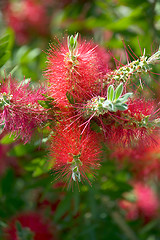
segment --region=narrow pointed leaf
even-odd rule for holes
[[[124,103],[128,100],[129,96],[130,98],[133,93],[130,92],[125,94],[119,99],[117,99]]]
[[[128,109],[128,105],[124,103],[125,104],[117,105],[116,104],[116,109],[122,111],[124,111]]]
[[[74,39],[73,34],[70,38],[70,48],[73,49],[74,47]]]
[[[123,83],[120,83],[116,89],[115,92],[115,99],[113,100],[117,100],[121,95],[123,91]]]
[[[114,95],[114,89],[113,85],[110,85],[108,88],[107,95],[107,99],[111,101],[113,101]]]

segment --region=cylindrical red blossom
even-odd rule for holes
[[[99,165],[100,159],[100,142],[97,134],[91,130],[81,135],[81,130],[78,123],[73,124],[66,129],[66,123],[67,122],[63,121],[59,124],[58,124],[55,130],[55,134],[52,139],[51,150],[51,158],[53,162],[53,170],[59,173],[59,177],[63,179],[70,184],[72,179],[77,182],[83,179],[89,180],[87,176],[88,173],[94,175],[95,169],[99,168],[100,164]]]
[[[132,201],[126,200],[121,200],[120,203],[119,202],[121,208],[125,210],[127,214],[126,216],[128,220],[134,220],[138,218],[142,218],[146,223],[156,217],[158,212],[159,206],[159,202],[158,197],[151,187],[146,185],[145,184],[140,182],[137,182],[133,184],[133,189],[132,194],[133,194],[132,198],[135,197],[135,200],[131,202]],[[126,193],[125,196],[131,196]]]
[[[18,233],[16,227],[16,223],[18,222],[21,224],[22,230],[28,229],[32,234],[33,232],[33,239],[36,240],[52,240],[57,238],[53,235],[53,225],[51,230],[51,224],[47,218],[47,220],[38,213],[34,212],[24,212],[12,218],[9,223],[7,229],[6,227],[4,236],[6,240],[18,240],[19,238]]]
[[[67,43],[67,39],[64,39],[62,43],[58,42],[57,46],[51,45],[48,55],[48,63],[47,68],[45,72],[45,76],[47,77],[49,84],[50,94],[56,101],[59,105],[63,106],[68,105],[68,100],[66,95],[72,96],[74,101],[80,103],[91,98],[95,94],[99,93],[99,90],[101,86],[101,78],[108,70],[107,64],[109,60],[109,54],[107,53],[101,48],[90,41],[90,42],[83,41],[79,38],[77,41],[77,45],[74,51],[72,53]],[[107,59],[107,62],[104,61]]]
[[[156,146],[156,141],[158,134],[157,128],[156,125],[156,119],[159,119],[159,111],[154,109],[156,105],[154,101],[155,100],[135,99],[127,101],[128,109],[124,111],[118,111],[115,113],[106,114],[104,117],[102,117],[104,123],[103,128],[105,128],[107,138],[112,145],[113,142],[119,144],[117,145],[128,146],[132,145],[134,146],[140,144],[144,147],[149,146],[154,143],[155,143]]]
[[[150,118],[153,114],[155,109],[156,104],[154,100],[152,100],[148,99],[147,102],[144,98],[140,99],[139,98],[137,99],[129,99],[128,103],[127,101],[128,107],[128,109],[123,113],[129,115],[131,117],[135,118],[135,120],[140,121],[141,121],[145,118],[144,117],[150,116]]]
[[[41,86],[38,89],[29,87],[29,82],[25,84],[25,81],[19,82],[14,79],[10,77],[1,83],[0,90],[0,101],[1,105],[0,116],[0,120],[1,124],[4,124],[4,130],[16,134],[17,138],[19,135],[25,142],[29,141],[32,135],[36,128],[42,125],[47,120],[48,114],[46,110],[39,104],[39,100],[42,101],[46,98],[42,95],[46,93],[46,89]]]

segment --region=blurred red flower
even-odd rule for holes
[[[8,3],[3,12],[4,13],[4,17],[7,23],[15,32],[17,43],[21,45],[21,44],[25,44],[36,34],[44,36],[48,34],[48,30],[49,20],[45,7],[41,4],[36,1],[32,0],[23,0],[21,1]]]
[[[126,214],[126,218],[130,220],[134,220],[140,217],[141,218],[146,222],[150,221],[151,220],[157,216],[159,207],[159,202],[158,197],[154,191],[153,192],[152,188],[142,183],[138,182],[133,184],[133,188],[132,195],[133,195],[135,199],[132,202],[128,200],[121,200],[119,203],[121,208],[125,210],[127,215]],[[130,195],[126,193],[125,196],[130,196]]]

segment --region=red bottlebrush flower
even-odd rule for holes
[[[46,91],[42,86],[37,89],[31,89],[29,86],[29,82],[25,84],[25,80],[21,82],[18,82],[10,77],[0,85],[0,104],[1,108],[0,113],[0,120],[1,124],[4,124],[4,129],[12,133],[15,133],[17,137],[21,136],[22,140],[29,141],[35,129],[39,126],[45,121],[47,120],[47,111],[37,102],[40,100],[45,100],[45,96],[41,95],[46,93]]]
[[[101,85],[100,79],[108,70],[106,64],[103,60],[107,60],[109,55],[102,50],[102,49],[91,42],[81,41],[79,38],[76,43],[76,47],[74,49],[70,49],[69,42],[67,45],[67,38],[62,43],[58,43],[58,46],[51,45],[48,55],[48,65],[45,74],[48,80],[50,88],[50,94],[56,101],[61,107],[68,105],[68,100],[66,95],[71,95],[75,101],[79,103],[83,102],[87,99],[90,99],[94,94],[98,93],[99,89],[98,85]],[[99,55],[103,52],[100,61]]]
[[[130,220],[134,220],[138,218],[139,217],[143,218],[146,223],[155,217],[156,217],[158,209],[159,209],[159,203],[158,198],[155,193],[150,187],[138,182],[133,185],[134,188],[132,193],[135,198],[136,199],[132,202],[125,200],[120,201],[120,205],[122,209],[126,210],[127,214],[126,218],[127,217]],[[126,192],[126,196],[127,198],[127,194]]]
[[[28,42],[33,35],[37,34],[42,35],[46,35],[48,32],[48,25],[49,19],[48,19],[46,11],[43,5],[40,4],[33,0],[25,0],[18,2],[10,3],[5,7],[4,12],[4,17],[9,26],[15,31],[16,39],[18,44],[24,44]]]
[[[137,99],[131,100],[131,98],[128,102],[128,108],[125,112],[124,110],[124,114],[128,114],[129,116],[134,118],[139,121],[143,120],[145,118],[143,117],[151,116],[154,112],[155,106],[155,102],[152,100],[147,100],[147,101],[144,99]]]
[[[54,162],[55,161],[53,169],[59,173],[59,178],[62,177],[65,181],[70,183],[72,178],[75,182],[81,181],[81,177],[89,181],[87,177],[87,173],[93,174],[93,171],[99,167],[99,161],[100,147],[97,135],[96,133],[91,131],[85,134],[81,135],[81,131],[78,125],[73,124],[71,128],[65,129],[65,122],[62,122],[57,126],[55,135],[53,138],[51,148],[51,156]]]
[[[33,239],[36,240],[52,240],[56,238],[54,237],[52,232],[53,230],[51,232],[51,227],[50,223],[39,214],[34,212],[29,212],[31,213],[23,213],[15,217],[10,221],[8,226],[5,230],[6,239],[9,240],[18,240],[19,238],[18,233],[16,227],[16,223],[18,222],[21,224],[22,230],[28,229],[32,234],[33,232]]]
[[[105,122],[104,126],[106,133],[108,139],[111,144],[111,146],[113,142],[119,144],[117,145],[127,146],[140,144],[146,147],[152,145],[153,143],[157,144],[156,139],[157,137],[156,118],[158,119],[159,110],[158,110],[154,112],[155,106],[156,105],[154,101],[150,100],[146,101],[145,99],[136,99],[128,101],[128,109],[124,111],[119,111],[115,113],[104,116],[104,122]],[[105,123],[108,122],[108,124]]]

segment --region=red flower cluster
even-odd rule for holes
[[[5,129],[21,137],[26,143],[30,138],[37,126],[41,126],[46,120],[55,120],[47,112],[55,111],[54,117],[57,121],[56,127],[51,123],[49,127],[53,133],[51,148],[52,161],[55,163],[53,168],[63,177],[68,181],[72,179],[77,182],[84,178],[87,179],[87,174],[93,173],[92,170],[97,168],[99,164],[99,154],[100,150],[99,141],[103,132],[111,148],[113,145],[130,146],[134,147],[139,145],[144,147],[149,146],[156,142],[159,128],[160,117],[154,100],[147,100],[139,98],[131,92],[127,92],[128,82],[132,77],[136,77],[143,72],[148,73],[151,65],[159,61],[159,51],[149,58],[143,56],[132,62],[113,71],[109,69],[109,55],[100,47],[91,42],[82,41],[77,34],[64,39],[62,43],[58,42],[56,46],[51,45],[48,55],[48,64],[44,75],[47,79],[49,96],[45,99],[46,90],[41,87],[37,89],[30,89],[29,85],[24,82],[18,83],[10,78],[0,86],[0,100],[1,108],[0,117]],[[35,21],[30,15],[30,22]],[[94,130],[99,131],[99,135],[92,131]],[[30,4],[30,0],[25,0]],[[55,107],[52,106],[53,102]]]
[[[48,55],[48,64],[47,69],[45,75],[48,78],[50,94],[56,101],[61,107],[65,106],[69,104],[68,97],[73,98],[75,102],[80,103],[91,98],[91,97],[99,93],[99,88],[101,87],[101,83],[100,79],[105,75],[108,70],[107,64],[109,60],[109,55],[103,49],[96,45],[90,42],[79,40],[75,49],[71,49],[66,38],[62,43],[58,42],[56,47],[51,45]]]
[[[33,35],[38,34],[43,36],[44,35],[48,34],[48,27],[49,19],[48,19],[46,11],[43,5],[34,0],[24,0],[10,3],[5,7],[4,12],[4,16],[7,23],[15,32],[16,37],[18,45],[19,44],[24,44],[28,42]]]
[[[84,179],[88,180],[87,174],[93,174],[95,169],[99,168],[99,160],[100,148],[98,136],[95,132],[91,131],[81,135],[81,130],[78,124],[75,124],[70,127],[66,129],[66,122],[63,121],[59,124],[58,124],[55,130],[55,135],[52,142],[51,149],[51,155],[54,161],[55,161],[54,166],[55,171],[57,171],[64,180],[70,184],[72,179],[77,182],[79,182]]]
[[[10,220],[8,227],[5,230],[6,240],[16,240],[20,239],[18,235],[18,230],[16,227],[16,223],[19,222],[23,231],[27,230],[28,232],[29,230],[31,235],[32,233],[34,237],[32,238],[35,240],[51,240],[55,239],[55,236],[53,236],[53,232],[51,230],[51,225],[48,220],[44,219],[40,214],[34,212],[31,212],[27,213],[22,213]]]
[[[46,100],[43,94],[47,94],[45,88],[41,86],[37,89],[31,88],[28,83],[24,82],[26,81],[18,82],[10,77],[2,82],[0,88],[0,102],[1,106],[0,115],[0,121],[2,126],[4,123],[4,130],[7,130],[8,132],[15,133],[17,137],[20,136],[25,142],[29,141],[32,135],[36,128],[41,126],[41,125],[47,118],[47,111],[40,105],[38,101]]]
[[[156,104],[154,100],[149,100],[141,99],[136,97],[130,98],[133,93],[127,93],[127,82],[133,75],[144,71],[148,73],[149,67],[145,56],[133,62],[112,72],[109,68],[109,56],[103,49],[90,42],[83,41],[76,35],[64,39],[62,43],[58,42],[56,46],[51,45],[48,55],[48,65],[45,74],[47,78],[49,86],[49,94],[55,101],[59,109],[57,113],[58,117],[61,113],[62,119],[54,130],[53,143],[51,149],[53,158],[55,162],[54,169],[60,172],[60,176],[64,176],[69,182],[71,178],[76,181],[80,181],[80,175],[86,178],[85,173],[89,172],[90,167],[96,168],[98,157],[94,150],[95,148],[98,153],[99,144],[96,139],[91,130],[92,126],[96,126],[97,130],[101,133],[103,133],[111,146],[116,144],[124,147],[133,145],[134,146],[140,144],[144,146],[156,143],[157,130],[156,121],[159,121],[159,112],[155,109]],[[154,56],[148,60],[150,64]],[[87,150],[87,145],[92,151]],[[123,90],[123,81],[125,87]],[[69,123],[69,127],[65,126]]]
[[[157,117],[159,117],[159,111],[155,116],[155,110],[156,102],[153,100],[138,99],[134,98],[136,99],[128,100],[128,109],[124,111],[119,111],[115,113],[104,116],[104,128],[107,133],[108,131],[107,138],[110,144],[116,143],[124,147],[125,146],[133,146],[141,144],[141,146],[145,147],[149,146],[153,144],[156,145],[157,143],[158,130],[152,122]]]

